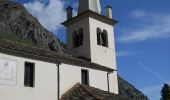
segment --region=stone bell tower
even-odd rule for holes
[[[112,8],[109,6],[106,7],[106,15],[102,15],[101,12],[100,0],[79,0],[79,5],[78,12],[77,16],[73,17],[72,16],[72,8],[70,7],[67,8],[67,21],[63,22],[62,24],[66,26],[67,38],[67,48],[68,52],[77,57],[85,59],[90,61],[107,67],[116,70],[116,65],[115,48],[114,35],[114,31],[113,26],[118,22],[112,19]]]

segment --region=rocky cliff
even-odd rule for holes
[[[61,44],[58,38],[55,36],[50,32],[43,27],[37,20],[37,19],[30,14],[28,12],[22,5],[17,3],[5,0],[0,0],[0,38],[6,39],[17,42],[27,44],[34,46],[39,46],[37,47],[43,48],[47,50],[55,51],[59,53],[66,53],[64,48]],[[127,96],[134,100],[148,100],[147,97],[138,90],[132,85],[130,84],[126,81],[119,77],[119,86],[120,94],[123,95]]]
[[[65,51],[65,50],[60,44],[59,39],[58,39],[50,32],[43,27],[42,26],[37,20],[37,19],[27,12],[27,10],[21,5],[17,3],[5,0],[0,0],[0,34],[1,38],[4,38],[12,40],[16,42],[27,43],[34,46],[38,46],[41,48],[45,48],[45,49],[62,53],[66,52]]]
[[[127,82],[127,81],[123,79],[119,76],[118,77],[119,90],[119,94],[125,96],[126,96],[134,100],[148,100],[147,96],[145,96],[142,92],[137,89],[131,84]]]

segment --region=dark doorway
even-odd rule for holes
[[[82,80],[82,84],[89,85],[89,74],[88,70],[86,70],[82,69],[81,72]]]

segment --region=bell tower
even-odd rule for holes
[[[74,17],[72,17],[72,8],[70,7],[67,8],[67,21],[63,22],[62,24],[66,27],[67,37],[67,48],[68,52],[77,57],[85,59],[97,64],[116,70],[116,64],[115,49],[114,34],[114,30],[113,26],[118,22],[112,19],[112,7],[108,6],[106,8],[106,15],[102,15],[101,12],[100,0],[79,0],[78,14]]]
[[[101,12],[100,1],[98,0],[80,0],[78,10],[78,15],[88,10],[90,10],[100,14]]]

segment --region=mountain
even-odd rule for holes
[[[17,3],[10,1],[4,0],[0,0],[0,37],[3,38],[15,41],[16,42],[25,43],[42,48],[49,50],[54,51],[61,53],[65,53],[65,49],[61,46],[59,39],[56,38],[52,33],[47,30],[39,23],[37,19],[30,14],[28,12],[23,6]]]
[[[21,43],[29,45],[34,46],[48,50],[54,51],[60,53],[66,53],[66,51],[64,48],[64,44],[60,42],[58,38],[46,29],[39,23],[37,19],[30,14],[28,12],[22,5],[11,1],[4,0],[0,0],[0,38],[5,39],[11,40],[12,41]],[[132,85],[127,82],[120,77],[118,77],[119,87],[119,91],[121,95],[127,96],[133,99],[134,100],[148,100],[147,97],[138,90]]]
[[[137,89],[132,85],[125,80],[123,79],[119,76],[118,77],[119,90],[119,94],[125,96],[126,96],[134,100],[148,100],[147,96],[145,96],[142,92]]]

